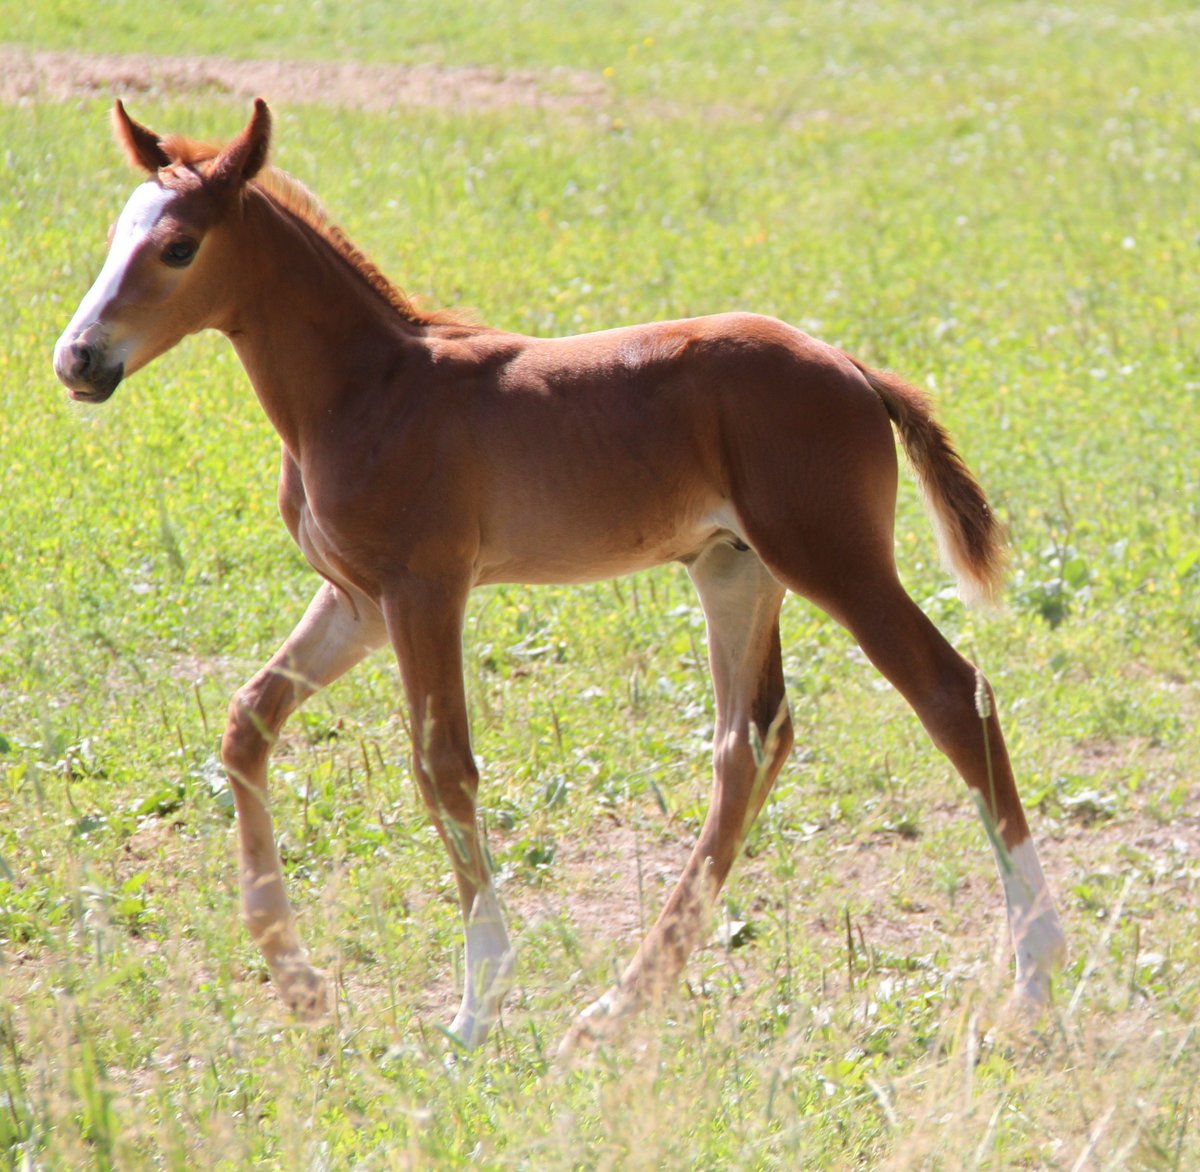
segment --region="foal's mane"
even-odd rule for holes
[[[415,301],[389,279],[362,250],[358,248],[332,220],[316,196],[301,182],[280,169],[267,165],[260,170],[250,184],[278,208],[300,222],[322,239],[388,304],[405,320],[415,325],[456,324],[470,325],[468,316],[456,310],[421,310]],[[161,147],[176,165],[200,171],[220,153],[220,145],[172,135],[161,140]]]

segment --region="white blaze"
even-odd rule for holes
[[[74,342],[89,328],[101,324],[105,312],[116,296],[135,252],[158,221],[175,193],[149,180],[134,191],[117,221],[107,257],[100,273],[59,340],[59,347]],[[113,360],[124,361],[124,353],[111,354]]]

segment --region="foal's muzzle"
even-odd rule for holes
[[[124,377],[124,362],[107,363],[102,348],[95,344],[83,342],[66,342],[61,339],[55,349],[54,366],[57,375],[67,388],[72,398],[84,402],[99,403],[108,400]]]

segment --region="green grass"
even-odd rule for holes
[[[1013,573],[1003,614],[966,613],[952,597],[912,485],[902,488],[897,553],[911,592],[995,683],[1023,790],[1073,946],[1054,1012],[1039,1034],[981,1043],[1010,979],[998,881],[963,787],[842,632],[799,599],[785,607],[785,664],[799,741],[719,912],[751,926],[743,945],[699,952],[671,1009],[559,1078],[546,1071],[557,1038],[630,953],[704,814],[712,714],[698,605],[680,570],[576,589],[493,588],[475,599],[467,631],[468,684],[491,848],[522,955],[503,1027],[479,1056],[454,1055],[438,1030],[454,1013],[460,934],[448,866],[411,788],[395,667],[382,655],[317,699],[290,726],[273,771],[274,805],[303,932],[343,992],[334,1024],[303,1030],[281,1012],[237,914],[230,799],[215,758],[227,698],[289,631],[316,584],[274,513],[275,442],[226,343],[195,337],[128,383],[102,412],[69,410],[49,368],[52,344],[101,263],[105,230],[134,182],[108,140],[104,100],[0,109],[0,452],[0,1146],[13,1166],[548,1167],[1190,1168],[1200,1159],[1192,1092],[1197,1079],[1197,674],[1200,626],[1195,90],[1190,5],[897,5],[730,6],[714,14],[664,2],[629,9],[583,5],[557,20],[548,6],[343,5],[255,6],[108,6],[100,28],[76,4],[0,6],[8,38],[44,47],[338,57],[611,72],[603,110],[362,114],[328,103],[277,109],[276,160],[317,190],[353,237],[410,291],[523,332],[556,333],[736,307],[773,313],[925,383],[1011,528]],[[133,114],[154,126],[219,137],[241,126],[244,104],[186,94],[132,97]]]

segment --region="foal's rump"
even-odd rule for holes
[[[897,471],[891,424],[895,424],[931,515],[942,556],[969,601],[991,601],[998,590],[1003,569],[1001,530],[982,490],[934,414],[927,395],[894,374],[873,370],[844,352],[772,318],[745,314],[709,319],[715,327],[706,347],[717,379],[721,446],[730,494],[747,538],[773,568],[785,570],[784,579],[807,594],[854,590],[854,574],[891,572]]]

